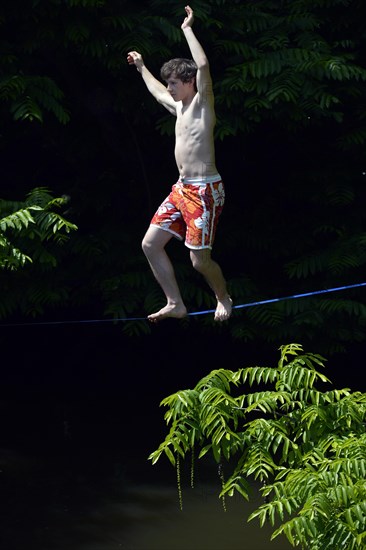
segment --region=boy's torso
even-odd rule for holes
[[[180,103],[177,107],[177,118],[175,130],[176,141],[175,148],[175,156],[179,172],[181,176],[193,177],[217,174],[217,170],[215,164],[215,154],[213,134],[215,122],[215,113],[212,105],[208,102],[199,102],[197,94],[193,99],[189,106],[185,107]]]

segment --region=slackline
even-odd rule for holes
[[[233,310],[237,309],[241,309],[284,301],[319,295],[329,293],[360,287],[366,286],[366,282],[336,287],[287,296],[251,302],[237,305],[233,305]],[[101,319],[70,320],[56,321],[17,323],[0,324],[0,328],[7,327],[11,327],[56,325],[77,324],[90,324],[113,323],[121,322],[148,321],[147,317],[125,317],[121,318]],[[206,310],[198,311],[188,313],[187,316],[195,316],[204,315],[215,312],[215,309],[210,309]]]

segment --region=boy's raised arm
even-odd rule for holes
[[[127,62],[131,65],[135,65],[138,71],[141,75],[149,92],[153,95],[153,97],[173,114],[176,114],[176,106],[174,101],[164,85],[152,75],[152,74],[147,68],[140,53],[134,51],[130,51],[127,56]]]
[[[181,26],[191,53],[193,59],[197,66],[197,76],[196,80],[198,92],[201,93],[207,91],[207,85],[211,86],[211,79],[208,59],[201,45],[194,34],[192,27],[194,20],[194,16],[193,11],[190,6],[186,6],[185,9],[187,15],[184,20]]]

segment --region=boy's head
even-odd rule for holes
[[[185,83],[189,82],[195,79],[197,71],[197,65],[193,60],[181,58],[176,58],[170,60],[163,64],[160,73],[162,79],[166,81],[170,78],[173,77],[178,79]]]

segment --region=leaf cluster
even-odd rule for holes
[[[213,371],[205,377],[191,390],[182,390],[164,399],[160,405],[166,407],[165,420],[170,429],[165,439],[149,457],[155,464],[164,453],[174,466],[177,456],[184,458],[193,448],[200,448],[200,458],[209,452],[218,463],[226,462],[233,469],[223,486],[221,497],[238,493],[248,500],[251,481],[261,482],[265,503],[252,513],[249,519],[259,518],[261,526],[266,522],[272,524],[281,523],[272,536],[286,535],[291,544],[314,548],[362,548],[366,523],[366,487],[365,483],[366,461],[366,432],[365,428],[366,398],[364,394],[346,389],[331,389],[330,380],[317,369],[325,367],[323,356],[304,352],[298,343],[280,347],[280,358],[276,367],[248,367],[234,371],[223,369]],[[317,388],[320,383],[326,386],[324,392]]]
[[[366,70],[359,55],[363,36],[358,30],[357,12],[360,8],[357,1],[308,2],[303,0],[274,3],[270,1],[224,2],[198,1],[195,6],[196,22],[208,50],[214,77],[219,119],[217,134],[221,138],[250,130],[263,119],[276,119],[289,128],[324,119],[343,121],[350,108],[355,112],[361,108]],[[87,75],[91,67],[116,82],[129,71],[124,62],[127,51],[134,49],[149,57],[148,64],[155,68],[155,64],[169,57],[187,54],[180,29],[182,6],[176,1],[156,0],[138,6],[132,2],[122,3],[88,0],[55,0],[51,3],[34,1],[29,9],[15,10],[4,6],[0,12],[3,34],[2,49],[4,53],[0,66],[0,101],[5,101],[16,120],[43,120],[43,110],[49,110],[64,124],[70,119],[70,112],[64,100],[64,89],[67,63],[71,75],[81,70]],[[363,121],[357,116],[358,124],[344,135],[344,142],[363,143],[366,135]],[[119,91],[124,95],[118,105],[124,105],[129,94],[125,87]],[[14,27],[22,38],[19,42],[12,40],[11,33]],[[163,131],[166,125],[163,121],[160,125]],[[133,94],[129,99],[134,102]]]
[[[66,219],[56,211],[62,207],[68,202],[67,197],[54,198],[46,188],[36,188],[30,192],[24,202],[0,200],[0,251],[0,268],[14,270],[24,266],[26,262],[32,262],[31,252],[35,252],[37,261],[56,264],[55,258],[48,253],[44,245],[50,240],[60,244],[67,240],[69,233],[77,229],[76,225]],[[27,243],[30,250],[28,254],[21,252],[16,244],[20,241],[25,248]]]
[[[359,52],[363,34],[354,34],[351,40],[349,35],[350,11],[359,9],[355,1],[342,2],[336,1],[312,3],[304,1],[293,2],[287,1],[276,4],[268,2],[248,2],[236,5],[228,14],[231,36],[225,36],[225,24],[220,36],[216,36],[215,47],[218,55],[225,60],[225,71],[217,79],[216,92],[219,112],[226,107],[234,112],[231,119],[222,122],[218,130],[219,137],[248,130],[264,120],[275,120],[291,129],[332,120],[339,123],[349,116],[351,98],[362,97],[366,75],[366,70]],[[343,137],[344,145],[348,139],[356,143],[364,133],[363,121],[355,121],[355,127]],[[338,23],[332,23],[332,30],[328,27],[333,13]],[[244,24],[233,24],[232,17]]]
[[[77,231],[77,226],[60,213],[60,209],[64,208],[68,201],[67,197],[53,197],[48,189],[40,187],[34,189],[29,193],[24,201],[16,201],[0,200],[0,274],[2,293],[0,308],[0,319],[15,313],[20,306],[24,313],[39,314],[45,306],[61,302],[65,297],[65,291],[50,281],[46,286],[39,276],[43,269],[49,279],[49,271],[58,265],[58,251],[63,244],[70,239],[71,233]],[[37,277],[31,277],[34,270],[39,273]],[[30,276],[31,285],[26,284]]]

